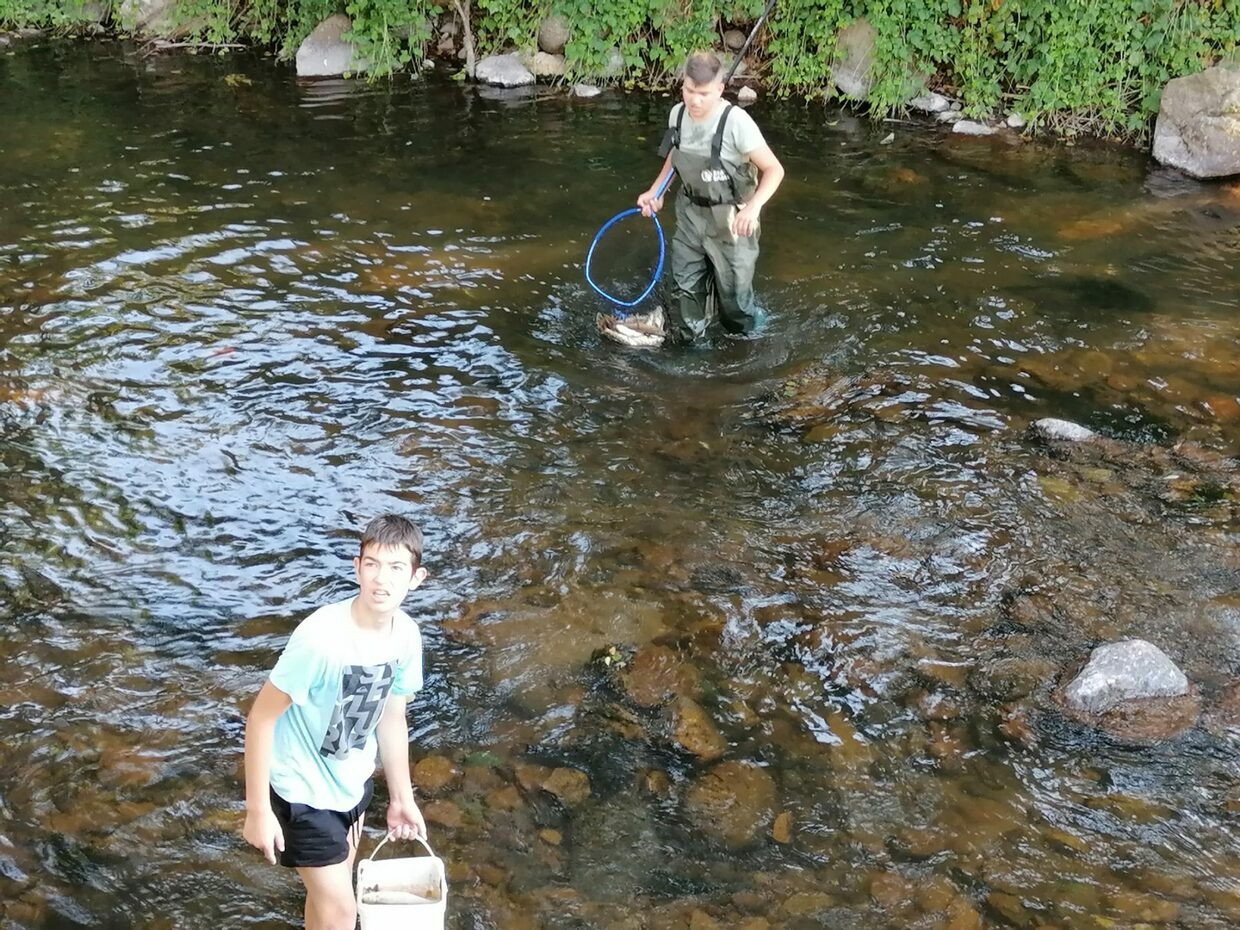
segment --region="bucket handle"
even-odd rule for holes
[[[384,845],[394,837],[394,832],[388,832],[366,859],[366,861],[373,860]],[[435,854],[426,839],[420,836],[415,836],[414,839],[418,842],[422,844],[428,854],[433,857]]]

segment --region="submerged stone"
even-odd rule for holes
[[[705,710],[690,698],[681,696],[671,707],[671,722],[672,738],[677,745],[703,761],[714,761],[723,755],[727,748],[727,742]]]
[[[773,824],[776,793],[774,780],[765,769],[752,763],[735,761],[721,763],[696,780],[686,794],[685,809],[690,821],[698,831],[735,849],[747,846],[766,834]]]

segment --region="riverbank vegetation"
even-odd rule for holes
[[[1236,56],[1240,47],[1240,0],[779,0],[751,52],[751,70],[772,93],[810,98],[843,96],[832,76],[841,29],[862,18],[873,27],[873,42],[866,50],[868,77],[864,102],[879,116],[899,111],[913,94],[926,87],[957,97],[974,116],[1016,110],[1033,123],[1062,132],[1134,137],[1146,135],[1166,80]],[[650,86],[668,85],[688,49],[720,44],[727,29],[746,31],[762,12],[764,0],[614,0],[608,3],[578,0],[174,0],[95,0],[0,0],[0,25],[70,29],[100,22],[117,31],[171,32],[204,43],[253,43],[289,59],[307,34],[330,13],[346,12],[353,22],[352,35],[374,74],[387,74],[446,51],[434,41],[441,23],[468,16],[477,53],[536,48],[538,26],[547,16],[562,15],[571,35],[563,53],[570,78],[608,73],[608,60],[623,59],[619,80]],[[150,9],[161,6],[161,28],[151,29]]]

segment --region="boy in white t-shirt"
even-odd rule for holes
[[[356,597],[318,609],[297,626],[248,715],[245,740],[246,812],[244,838],[269,860],[296,869],[306,889],[305,918],[306,930],[354,930],[356,919],[352,869],[365,810],[371,799],[376,753],[382,764],[390,796],[386,826],[398,838],[426,837],[425,822],[413,796],[409,764],[406,700],[422,687],[422,643],[417,624],[399,608],[405,596],[428,577],[421,563],[423,539],[416,525],[401,516],[380,516],[366,527],[353,563],[360,590]]]
[[[674,294],[667,314],[672,337],[691,342],[704,335],[709,322],[707,302],[708,282],[713,279],[722,327],[733,334],[755,331],[766,317],[754,299],[752,282],[758,251],[760,211],[780,185],[785,171],[751,117],[743,110],[722,100],[724,68],[716,54],[702,51],[692,53],[686,62],[682,87],[682,103],[672,108],[663,148],[666,161],[651,187],[636,199],[646,217],[663,208],[659,190],[673,171],[682,183],[676,198],[677,223],[670,254]]]

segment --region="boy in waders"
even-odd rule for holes
[[[759,216],[784,177],[784,170],[748,113],[723,100],[724,68],[718,57],[711,52],[697,51],[686,62],[682,88],[683,103],[673,107],[661,152],[666,159],[652,187],[638,197],[637,204],[648,217],[664,205],[657,192],[673,170],[682,183],[676,198],[676,228],[670,252],[674,295],[667,315],[672,338],[692,342],[704,335],[708,324],[708,275],[712,276],[721,325],[729,334],[753,333],[766,317],[755,301],[752,280],[759,249]]]
[[[243,837],[269,860],[296,869],[306,889],[305,924],[308,930],[354,930],[357,918],[351,872],[366,808],[371,799],[377,752],[388,788],[387,828],[399,838],[426,837],[425,821],[414,800],[409,768],[406,700],[422,687],[422,643],[417,624],[399,608],[404,596],[428,577],[420,565],[423,539],[416,525],[401,516],[380,516],[366,527],[353,563],[359,587],[356,597],[320,608],[297,626],[248,715],[245,736],[246,813]]]

